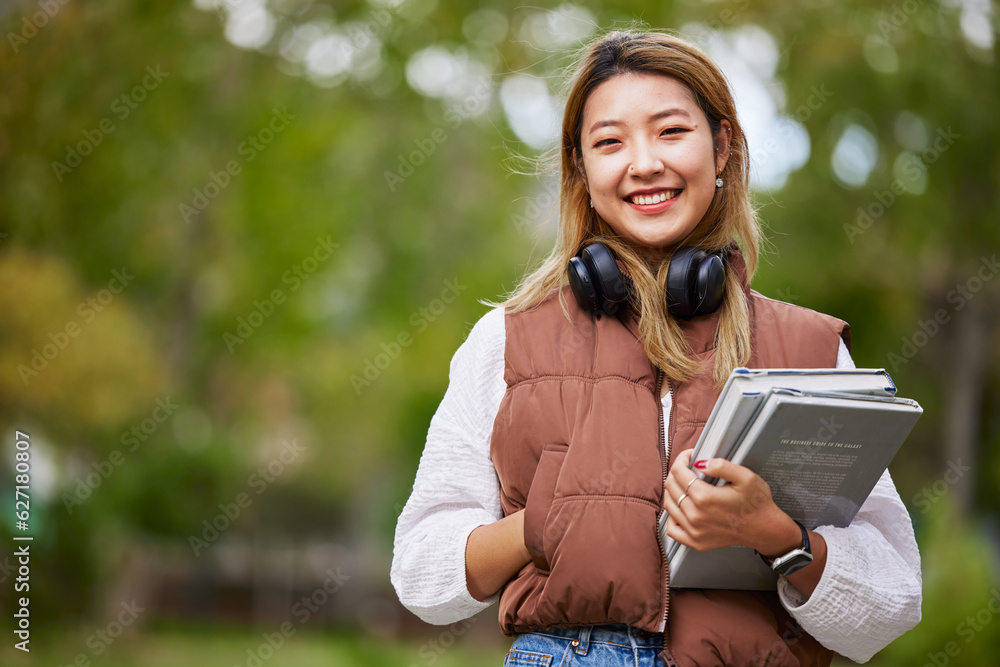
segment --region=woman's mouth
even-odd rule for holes
[[[630,195],[624,199],[634,208],[646,212],[657,212],[668,207],[684,191],[681,189],[667,189],[654,192]]]

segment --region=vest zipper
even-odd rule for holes
[[[669,610],[669,566],[666,555],[664,543],[660,536],[659,523],[666,520],[665,511],[661,508],[657,529],[657,538],[664,570],[663,596],[664,610],[662,619],[663,627],[663,649],[661,654],[668,667],[677,667],[670,648],[669,630],[667,622]],[[662,386],[665,376],[662,369],[658,369],[655,396],[658,408],[658,447],[661,459],[662,473],[662,482],[665,486],[667,478],[671,444],[671,439],[665,435],[664,420],[661,399]],[[670,424],[674,425],[674,395],[673,384],[667,379],[671,399],[670,410]]]

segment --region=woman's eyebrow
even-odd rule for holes
[[[649,118],[650,122],[663,119],[673,115],[681,115],[691,117],[689,112],[681,108],[669,108],[653,114]],[[619,127],[625,125],[624,121],[610,119],[606,120],[601,120],[594,123],[587,133],[592,133],[603,127],[610,126]]]
[[[650,116],[650,121],[660,120],[673,115],[682,115],[690,118],[691,114],[687,110],[680,108],[671,108],[657,113]]]

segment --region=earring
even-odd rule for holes
[[[717,188],[721,188],[723,185],[723,181],[720,176],[719,178],[717,178],[715,183]]]
[[[594,208],[594,204],[592,199],[590,199],[589,205],[592,210]]]

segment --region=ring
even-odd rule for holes
[[[698,477],[695,477],[686,485],[685,490],[685,495],[688,491],[688,490],[692,484],[696,481],[698,481]]]
[[[684,499],[688,498],[688,493],[685,493],[678,499],[677,504],[679,510],[680,506]]]

